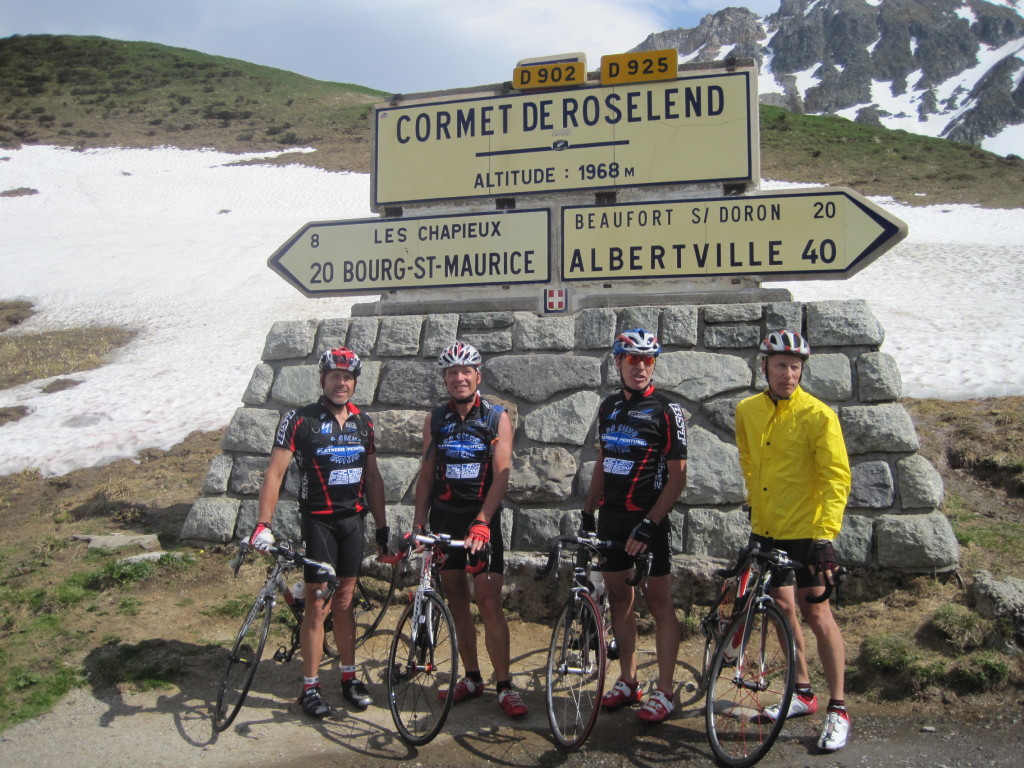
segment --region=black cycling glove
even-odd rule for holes
[[[579,530],[581,534],[594,534],[596,531],[596,519],[594,513],[581,512],[581,521]]]
[[[390,540],[390,530],[389,526],[385,525],[376,529],[375,536],[376,544],[381,548],[384,553],[388,553],[388,544]]]
[[[815,573],[819,573],[836,570],[838,566],[834,549],[831,541],[827,540],[817,540],[813,546],[812,557]]]
[[[637,524],[628,537],[648,547],[651,543],[659,525],[648,518],[644,518],[641,522]]]

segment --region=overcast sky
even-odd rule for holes
[[[439,0],[203,0],[26,0],[0,4],[0,36],[39,34],[97,35],[114,39],[154,42],[279,68],[322,80],[354,83],[389,92],[414,92],[487,84],[511,79],[512,70],[519,59],[575,51],[586,52],[590,70],[598,68],[601,55],[626,52],[652,33],[680,27],[693,28],[705,14],[730,5],[743,5],[762,15],[778,10],[779,0],[557,0]]]

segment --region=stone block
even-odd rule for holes
[[[219,454],[212,459],[203,483],[202,490],[203,494],[222,494],[227,492],[228,482],[231,472],[233,464],[232,458],[225,454]]]
[[[478,349],[481,354],[485,356],[491,353],[499,353],[511,351],[513,347],[513,340],[511,330],[496,330],[485,332],[468,332],[463,334],[461,338]]]
[[[271,396],[274,401],[284,406],[291,408],[299,407],[318,400],[322,393],[319,381],[319,371],[317,365],[295,365],[282,367],[274,383]]]
[[[744,398],[740,397],[725,397],[703,402],[703,411],[711,423],[731,435],[735,436],[735,418],[736,406]]]
[[[875,537],[877,548],[877,563],[880,568],[909,572],[940,572],[954,570],[959,565],[959,547],[950,523],[944,515],[938,512],[920,515],[882,515],[875,523]]]
[[[659,337],[663,344],[691,348],[697,345],[698,339],[698,308],[690,305],[665,307],[662,313],[662,335]]]
[[[806,391],[827,402],[841,402],[849,400],[853,394],[851,367],[849,359],[845,354],[813,354],[806,364],[801,385]]]
[[[429,408],[449,398],[441,376],[436,361],[406,360],[392,360],[385,365],[381,374],[377,395],[377,401],[382,404],[409,407]]]
[[[420,461],[414,458],[404,457],[379,457],[377,463],[385,485],[385,500],[389,503],[397,503],[403,500],[411,487],[420,467]]]
[[[234,459],[229,485],[230,492],[242,495],[258,495],[269,461],[268,456],[239,456]]]
[[[642,328],[656,336],[660,336],[659,330],[660,320],[660,311],[659,307],[643,306],[622,308],[618,312],[617,333],[638,328]]]
[[[293,321],[278,321],[273,324],[265,342],[262,358],[265,361],[298,358],[304,358],[312,352],[314,345],[318,323],[314,320],[297,320]]]
[[[515,516],[515,522],[513,527],[512,546],[516,551],[546,552],[548,548],[548,540],[561,534],[563,511],[556,509],[540,508],[520,509]]]
[[[302,541],[301,518],[297,501],[284,500],[277,503],[272,518],[273,533],[277,541],[289,540],[293,542],[298,542]],[[255,527],[259,512],[258,505],[258,500],[247,500],[241,502],[234,534],[236,539],[250,536]]]
[[[744,483],[738,460],[738,450],[735,445],[724,442],[708,430],[693,426],[688,433],[687,486],[683,493],[683,501],[689,505],[723,505],[741,503],[745,497]]]
[[[277,410],[253,408],[238,408],[232,417],[222,442],[223,449],[246,453],[269,454],[273,445],[273,441],[281,416]]]
[[[692,402],[699,403],[712,397],[729,391],[748,387],[750,382],[750,371],[747,363],[737,357],[692,351],[662,353],[655,370],[655,383],[659,388],[673,392]]]
[[[224,543],[230,541],[234,532],[240,504],[239,500],[222,497],[201,497],[194,502],[184,522],[180,538],[185,541],[198,540]]]
[[[381,319],[378,334],[377,346],[374,352],[377,357],[390,357],[415,356],[419,354],[420,348],[420,338],[423,325],[423,317],[416,315],[402,315],[400,316],[386,316]]]
[[[422,355],[429,358],[435,358],[448,346],[458,339],[459,315],[455,313],[447,313],[445,314],[433,314],[428,316],[425,322]]]
[[[724,511],[692,507],[686,511],[683,544],[684,554],[727,559],[733,558],[742,547],[746,545],[750,532],[750,525],[746,514],[740,510]]]
[[[601,383],[601,362],[597,357],[574,356],[559,356],[553,359],[551,355],[508,355],[493,360],[485,364],[483,371],[485,383],[496,391],[534,403],[547,402],[558,392],[575,389],[595,390]]]
[[[347,347],[361,357],[368,355],[375,347],[377,339],[379,326],[379,317],[353,317],[349,323]]]
[[[354,392],[352,396],[352,402],[361,407],[367,407],[374,403],[377,388],[382,368],[382,363],[378,361],[369,361],[361,358],[361,372]],[[314,399],[320,398],[319,391]]]
[[[723,323],[747,323],[760,321],[763,314],[763,308],[761,304],[751,303],[740,303],[736,304],[724,304],[708,305],[704,307],[704,316],[705,322],[710,324]]]
[[[513,334],[514,348],[523,351],[546,351],[550,352],[569,351],[573,349],[575,338],[575,322],[571,316],[557,317],[540,317],[523,313],[517,313]]]
[[[759,325],[747,325],[729,324],[727,325],[709,325],[705,327],[704,336],[705,346],[710,349],[737,349],[746,350],[755,349],[761,339],[761,331]]]
[[[889,509],[895,501],[895,487],[891,469],[886,461],[868,461],[853,465],[851,469],[852,480],[848,506],[854,508],[881,509]]]
[[[884,340],[884,330],[864,300],[833,300],[807,303],[807,337],[812,347],[812,351],[819,347],[856,345],[881,346]]]
[[[386,410],[372,412],[371,419],[374,425],[377,452],[387,454],[396,453],[421,454],[423,447],[422,431],[425,419],[429,411],[413,410]]]
[[[941,475],[934,467],[929,460],[919,454],[914,454],[901,460],[896,463],[901,509],[933,510],[941,505],[944,494],[944,487]]]
[[[839,563],[848,567],[859,567],[871,564],[874,522],[870,517],[846,513],[843,518],[841,531],[834,541],[834,546]]]
[[[592,392],[579,392],[540,408],[525,417],[524,422],[527,438],[542,443],[558,443],[581,446],[585,443],[590,427],[594,422],[601,397]]]
[[[247,405],[262,405],[266,403],[274,378],[274,372],[271,366],[260,362],[254,369],[247,387],[242,397],[242,402]]]
[[[863,454],[874,452],[914,452],[918,450],[919,443],[914,425],[904,407],[898,404],[882,404],[870,406],[849,406],[841,408],[839,412],[842,430],[849,455]]]
[[[543,504],[563,501],[572,494],[572,482],[577,470],[577,464],[572,454],[562,447],[531,447],[524,450],[514,451],[507,497],[521,504]]]
[[[461,332],[477,330],[478,331],[487,331],[512,327],[516,320],[515,316],[512,312],[504,311],[497,311],[493,312],[471,312],[463,313],[460,317],[460,326]]]
[[[584,309],[576,316],[576,350],[590,350],[597,349],[610,351],[615,335],[616,316],[614,310],[607,308]]]
[[[890,355],[880,352],[866,352],[859,357],[856,364],[857,370],[859,397],[862,402],[889,402],[897,400],[902,395],[902,379],[895,359]]]
[[[802,333],[803,323],[803,304],[796,302],[773,302],[766,304],[764,314],[766,334],[777,330],[791,330]]]

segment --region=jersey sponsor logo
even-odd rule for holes
[[[626,426],[617,426],[616,428],[610,429],[602,435],[601,440],[604,450],[615,453],[626,453],[637,447],[644,448],[648,447],[648,442],[640,437],[636,429]]]
[[[479,457],[480,453],[486,450],[485,444],[478,437],[467,435],[460,439],[448,439],[442,442],[440,448],[444,455],[451,459],[469,459]]]
[[[358,443],[327,446],[316,450],[317,455],[329,457],[331,463],[342,464],[350,464],[359,460],[366,450],[363,445]]]
[[[608,417],[608,421],[614,421],[620,412],[620,408],[614,408],[610,413]]]
[[[344,426],[344,431],[354,432],[358,430],[358,424],[354,421],[347,421]]]
[[[645,410],[635,410],[629,412],[629,418],[634,420],[653,421],[653,409],[647,409]]]
[[[339,485],[354,485],[360,482],[362,475],[362,468],[357,467],[330,471],[328,478],[328,485],[334,486]]]
[[[442,424],[439,430],[439,434],[451,434],[456,426],[455,421],[448,420],[443,424]]]
[[[479,478],[482,464],[478,463],[467,463],[465,464],[451,464],[446,466],[445,471],[445,477],[449,479],[463,480]]]
[[[323,422],[321,425],[319,430],[321,434],[331,434],[331,422]]]
[[[685,446],[687,442],[685,416],[681,407],[675,403],[670,403],[669,406],[675,418],[676,430],[676,439],[680,444]]]
[[[628,460],[609,457],[604,457],[603,469],[606,474],[626,476],[630,475],[634,466],[634,462]]]
[[[286,436],[289,430],[292,420],[296,417],[296,411],[292,410],[285,414],[280,421],[275,440],[279,444],[284,445],[286,440]]]

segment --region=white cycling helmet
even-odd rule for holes
[[[473,346],[467,343],[461,341],[457,341],[444,349],[440,354],[438,358],[438,365],[443,369],[455,366],[466,366],[479,367],[484,363],[478,350]]]
[[[759,345],[759,352],[767,356],[775,354],[789,354],[798,356],[806,361],[810,354],[810,348],[806,340],[798,333],[786,330],[780,330],[769,334]]]
[[[642,328],[637,328],[619,333],[614,341],[612,351],[615,357],[624,354],[634,354],[644,356],[656,357],[660,354],[661,346],[656,336]]]

